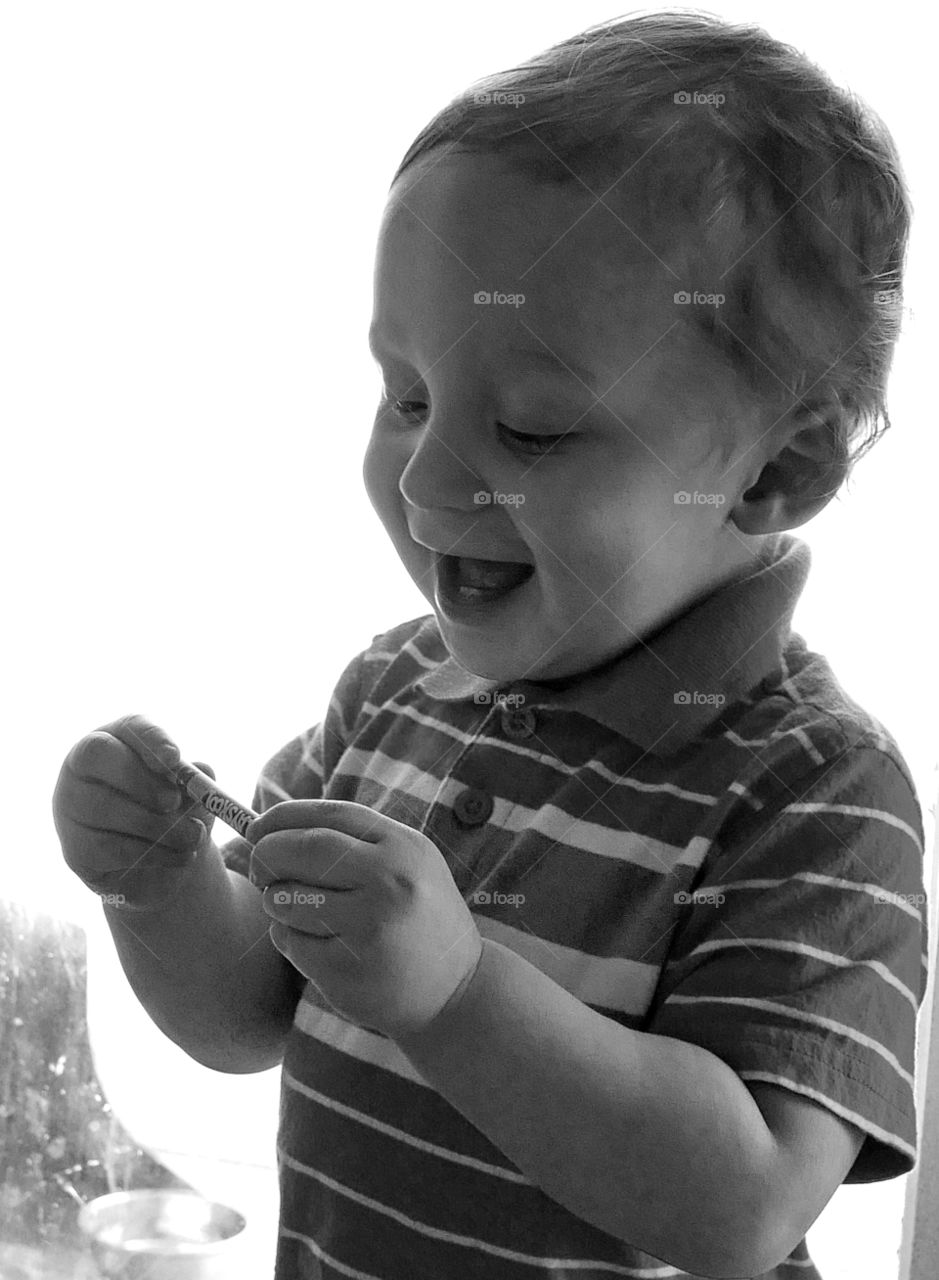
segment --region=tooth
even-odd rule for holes
[[[461,557],[458,562],[458,576],[464,585],[481,588],[497,588],[511,585],[519,579],[520,566],[511,562],[490,562],[469,558]]]

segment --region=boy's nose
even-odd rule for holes
[[[398,485],[401,495],[410,506],[420,509],[453,508],[470,511],[477,509],[476,495],[486,487],[486,483],[467,455],[465,431],[461,439],[457,439],[457,432],[451,429],[444,432],[441,428],[428,424],[422,428],[419,441],[400,475]]]

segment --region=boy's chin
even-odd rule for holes
[[[540,682],[548,678],[539,674],[542,668],[548,668],[547,662],[527,661],[519,654],[518,647],[510,642],[501,644],[507,651],[502,653],[496,645],[482,641],[476,643],[464,636],[456,636],[446,618],[438,617],[438,627],[450,655],[467,671],[472,675],[504,685],[525,681]],[[563,679],[571,679],[575,677],[569,676]]]

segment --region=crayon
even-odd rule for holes
[[[240,804],[219,788],[213,779],[191,764],[181,761],[173,771],[178,782],[186,791],[190,797],[203,805],[205,809],[243,837],[248,825],[260,815]]]

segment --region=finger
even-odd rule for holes
[[[179,763],[180,754],[177,746],[163,729],[139,714],[125,715],[99,729],[122,742],[141,759],[146,766],[162,778]]]
[[[342,901],[333,893],[294,882],[277,882],[266,889],[262,896],[262,906],[266,913],[275,919],[312,937],[326,938],[341,935],[340,921],[341,911],[336,904]]]
[[[383,814],[357,803],[327,799],[310,800],[289,800],[274,805],[253,821],[243,835],[254,844],[273,832],[297,828],[330,828],[375,844],[385,835],[389,834],[389,828],[401,825]]]
[[[105,783],[116,791],[135,799],[158,812],[178,807],[182,792],[175,780],[166,773],[158,774],[148,769],[140,758],[128,745],[104,730],[98,730],[84,737],[73,746],[66,758],[64,767],[78,778],[87,781]]]
[[[174,811],[157,813],[106,784],[83,781],[68,772],[61,777],[57,793],[57,807],[61,817],[99,835],[106,834],[139,839],[149,844],[161,843],[169,848],[189,848],[195,838],[200,807],[194,803],[183,805],[181,793],[176,795],[178,808]]]
[[[205,829],[196,822],[201,807],[195,804],[183,804],[182,791],[174,795],[175,809],[159,814],[135,799],[102,783],[82,781],[66,768],[59,775],[52,804],[52,815],[63,849],[70,855],[79,831],[88,834],[81,837],[83,847],[91,842],[102,847],[116,840],[141,840],[146,845],[159,845],[169,850],[189,849]]]
[[[178,867],[184,865],[199,847],[206,834],[204,828],[200,828],[184,846],[181,841],[174,845],[155,842],[126,833],[96,831],[66,817],[61,820],[61,837],[64,848],[68,851],[68,865],[85,879],[92,876],[142,867]]]
[[[363,853],[361,842],[355,837],[331,830],[290,829],[277,831],[265,836],[254,846],[249,867],[249,878],[260,889],[278,880],[296,880],[305,885],[317,885],[340,891],[361,887],[363,877],[356,866]]]

